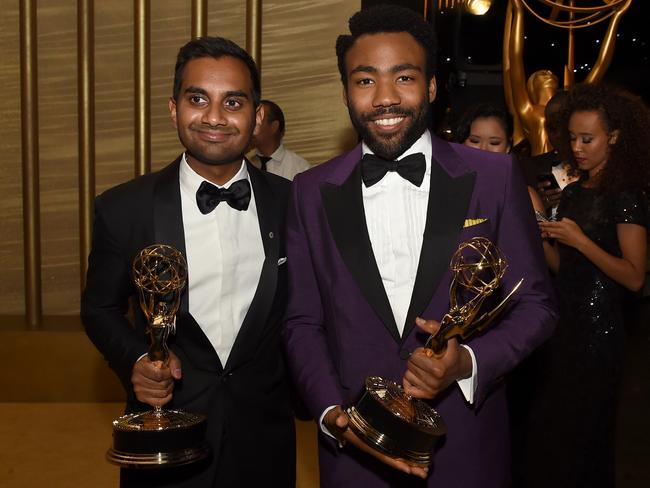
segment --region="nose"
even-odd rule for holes
[[[575,140],[570,141],[572,152],[576,153],[580,151],[581,145],[581,144],[578,138],[574,139]]]
[[[214,126],[226,125],[227,124],[222,107],[218,104],[210,104],[204,111],[202,115],[202,122],[207,125]]]
[[[387,107],[400,104],[401,99],[393,83],[388,81],[376,80],[376,87],[373,102],[373,106],[378,107]]]

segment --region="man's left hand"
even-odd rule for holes
[[[438,355],[433,354],[430,349],[419,348],[411,354],[403,380],[403,385],[406,393],[412,397],[424,399],[432,399],[454,382],[460,379],[469,378],[472,373],[472,362],[470,353],[454,339],[450,339],[444,352]],[[433,334],[439,329],[440,325],[438,321],[416,318],[416,325],[429,334]]]

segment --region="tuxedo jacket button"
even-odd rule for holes
[[[399,351],[399,355],[400,359],[405,360],[409,359],[410,355],[410,352],[406,349],[402,349]]]

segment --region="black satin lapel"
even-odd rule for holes
[[[153,212],[155,244],[166,244],[174,247],[180,251],[187,260],[182,214],[179,178],[180,158],[162,170],[159,176],[154,192],[154,203]],[[186,286],[182,295],[179,313],[188,313],[188,286]]]
[[[274,300],[278,277],[279,241],[279,209],[271,187],[260,170],[248,163],[248,167],[265,255],[259,282],[252,301],[237,336],[225,367],[226,371],[246,361],[255,351],[259,335],[266,324]]]
[[[475,183],[475,173],[468,173],[452,178],[434,159],[432,161],[430,192],[422,247],[411,301],[404,329],[403,340],[407,337],[415,325],[415,318],[422,314],[433,297],[441,279],[448,268],[451,257],[455,251],[459,235],[463,227]],[[439,319],[439,317],[424,317],[428,319]]]
[[[324,207],[332,234],[344,262],[364,296],[396,341],[400,341],[399,334],[391,307],[383,285],[375,258],[367,229],[362,196],[362,185],[360,164],[355,169],[344,183],[340,186],[328,183],[323,183],[320,188]]]

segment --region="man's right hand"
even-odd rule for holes
[[[338,406],[329,410],[323,419],[323,424],[334,437],[338,440],[341,445],[348,443],[352,444],[357,448],[373,456],[385,464],[405,473],[425,479],[428,472],[428,468],[415,467],[408,464],[402,460],[389,457],[379,451],[372,448],[365,443],[348,427],[349,423],[348,415],[344,412],[340,406]]]
[[[133,368],[131,379],[136,397],[140,402],[145,403],[153,407],[166,405],[172,398],[172,394],[174,386],[174,381],[181,379],[182,375],[181,370],[181,362],[175,354],[170,351],[170,356],[167,366],[163,366],[162,361],[152,361],[145,355],[136,362]]]

